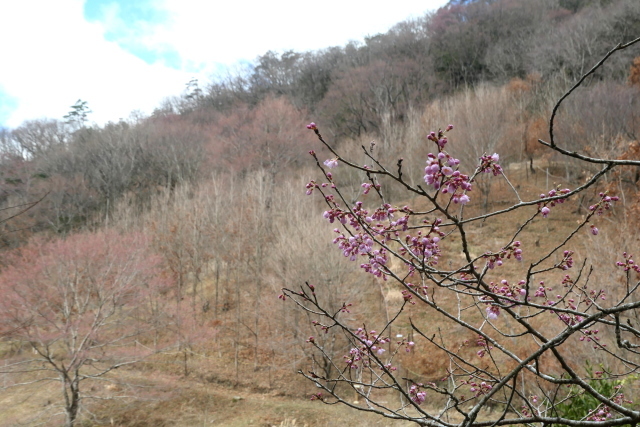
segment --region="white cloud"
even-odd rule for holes
[[[252,60],[269,50],[312,50],[335,45],[344,45],[347,41],[386,31],[397,22],[445,4],[447,0],[398,0],[373,7],[369,1],[349,1],[327,0],[315,6],[291,0],[266,1],[243,1],[157,0],[158,8],[167,12],[170,20],[157,25],[146,23],[132,31],[126,31],[112,9],[105,22],[87,22],[83,15],[83,0],[24,0],[0,2],[0,38],[3,42],[3,64],[0,68],[0,88],[19,103],[4,125],[15,127],[25,120],[43,117],[61,118],[78,98],[86,100],[93,113],[89,119],[100,123],[125,117],[134,109],[149,113],[166,96],[179,94],[197,69],[202,72],[195,77],[202,78],[223,64],[231,65],[240,60]],[[182,70],[171,69],[162,63],[149,64],[122,48],[127,44],[105,41],[105,33],[119,25],[123,37],[131,38],[130,42],[158,52],[177,52],[182,60]]]
[[[269,50],[281,51],[290,49],[299,51],[314,50],[332,46],[342,46],[350,40],[362,40],[365,36],[385,32],[395,24],[412,16],[420,16],[445,4],[447,0],[398,0],[373,3],[369,0],[326,0],[314,3],[295,0],[257,1],[234,1],[164,0],[163,8],[170,12],[172,23],[155,34],[158,40],[174,45],[182,55],[192,61],[205,63],[213,61],[228,64],[236,62],[239,58],[252,60]]]
[[[6,4],[2,8],[3,24],[0,28],[0,39],[5,41],[3,55],[7,60],[0,70],[0,84],[8,95],[18,99],[18,107],[10,116],[5,124],[13,128],[26,119],[45,117],[60,118],[70,110],[70,106],[79,98],[87,101],[93,113],[89,118],[100,123],[125,117],[134,109],[150,112],[166,95],[179,94],[190,77],[188,73],[174,70],[160,65],[150,65],[103,38],[103,29],[100,25],[86,22],[82,15],[82,0],[60,0],[35,2],[14,2],[7,8]]]

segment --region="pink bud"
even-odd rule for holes
[[[550,210],[549,208],[545,206],[540,211],[543,217],[546,218],[547,218],[550,212]]]

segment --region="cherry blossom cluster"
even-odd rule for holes
[[[439,226],[443,220],[437,218],[432,224],[430,228],[424,235],[421,229],[416,236],[406,235],[405,238],[405,246],[398,251],[403,255],[407,255],[407,250],[422,262],[426,262],[430,265],[436,265],[441,252],[440,248],[438,244],[445,233],[440,230]]]
[[[575,311],[576,310],[578,309],[578,304],[581,302],[579,301],[576,303],[575,299],[571,298],[569,298],[565,300],[563,299],[565,303],[565,308],[567,308]],[[577,320],[578,322],[582,321],[582,316],[578,316],[573,320]],[[559,295],[558,294],[557,298],[560,299],[563,297]],[[570,276],[565,276],[565,281],[568,277]],[[562,319],[562,313],[560,316]],[[551,291],[551,289],[548,290]],[[563,282],[564,284],[564,279]]]
[[[470,392],[474,393],[475,397],[485,394],[491,391],[493,387],[492,386],[492,385],[484,381],[477,383],[475,381],[471,381],[467,384],[471,386],[470,391]]]
[[[618,201],[620,197],[614,196],[609,196],[607,192],[599,192],[600,201],[594,205],[589,206],[589,210],[597,215],[601,215],[607,210],[611,209],[612,205],[612,202]]]
[[[598,407],[591,411],[587,417],[587,421],[604,421],[612,417],[611,410],[609,406],[602,404],[601,403]],[[615,403],[619,405],[628,404],[634,403],[633,401],[626,399],[624,394],[619,392],[622,388],[622,385],[619,384],[613,387],[616,391],[615,395],[610,399]],[[600,372],[598,376],[598,377],[602,376],[602,373]]]
[[[509,284],[507,280],[502,280],[499,286],[491,281],[489,290],[494,294],[506,297],[507,299],[498,298],[498,302],[503,306],[519,304],[516,302],[527,294],[526,284],[526,280],[521,280],[516,284]],[[541,298],[545,299],[543,304],[551,307],[556,305],[560,301],[564,301],[565,308],[573,310],[577,310],[577,304],[575,300],[570,298],[565,300],[562,295],[556,295],[554,299],[548,295],[554,290],[550,287],[545,287],[545,281],[540,281],[538,287],[527,300],[529,301],[533,298]],[[487,305],[485,310],[487,318],[491,320],[496,320],[500,314],[500,307],[492,296],[483,296],[479,299]],[[555,314],[566,324],[572,326],[582,321],[584,317],[569,313],[561,312]],[[601,297],[605,294],[601,291],[590,296],[593,298]],[[565,276],[563,284],[571,282],[570,276]]]
[[[583,321],[585,319],[581,316],[570,313],[566,313],[562,312],[558,313],[558,317],[567,325],[570,326],[574,326],[579,323]]]
[[[461,384],[470,386],[470,392],[473,393],[476,398],[482,395],[490,392],[493,388],[493,387],[489,382],[474,378],[473,376],[469,376],[468,380],[461,380]]]
[[[394,217],[394,213],[400,210],[408,213],[411,210],[406,206],[401,209],[394,207],[389,204],[384,204],[371,213],[366,209],[364,209],[361,201],[356,202],[350,211],[342,209],[334,200],[334,196],[330,194],[325,196],[325,198],[329,204],[334,206],[323,213],[323,217],[327,219],[331,223],[337,221],[344,225],[348,224],[356,231],[361,229],[363,223],[370,224],[371,230],[374,234],[382,235],[392,231],[396,227],[406,230],[408,226],[408,216],[403,217],[395,221],[391,221]],[[379,222],[390,221],[386,226]]]
[[[387,279],[386,271],[385,266],[388,263],[387,252],[384,248],[380,248],[371,252],[369,262],[361,264],[361,268],[365,271],[373,275],[386,281]]]
[[[540,398],[536,395],[530,395],[527,403],[535,405],[539,404],[538,403]],[[528,405],[522,405],[521,410],[522,415],[529,417],[532,414],[529,412],[530,406]],[[539,411],[540,407],[544,407],[544,403],[542,401],[538,408]]]
[[[592,413],[591,412],[587,418],[588,421],[604,421],[612,417],[609,406],[603,405],[596,410],[595,409]]]
[[[444,148],[448,141],[446,136],[444,134],[449,131],[453,130],[453,125],[449,124],[446,128],[445,131],[439,130],[438,133],[432,131],[427,137],[427,139],[432,141],[436,143],[440,149]]]
[[[377,277],[387,281],[384,267],[388,261],[388,255],[385,248],[374,249],[374,240],[368,233],[357,233],[347,237],[337,229],[333,230],[339,235],[332,241],[341,249],[344,256],[349,258],[351,261],[355,261],[359,255],[368,257],[368,262],[363,263],[359,266],[365,271],[372,274]],[[325,212],[331,221],[331,213],[334,210]]]
[[[390,342],[390,338],[379,335],[374,329],[368,332],[363,328],[359,328],[356,330],[356,334],[363,344],[365,344],[368,350],[375,351],[378,355],[382,355],[385,351],[385,350],[379,346],[386,344]]]
[[[403,299],[403,300],[413,305],[415,305],[415,303],[416,302],[412,301],[413,296],[411,292],[405,289],[401,291]]]
[[[445,152],[440,152],[436,155],[429,153],[428,156],[427,165],[425,168],[425,174],[424,179],[426,183],[433,186],[433,188],[437,190],[441,187],[441,178],[453,176],[454,170],[460,163],[459,159],[455,159]]]
[[[402,231],[406,231],[408,229],[408,225],[409,215],[404,215],[404,216],[400,218],[396,221],[391,222],[390,225],[392,227],[397,227],[402,229]],[[398,235],[397,231],[395,234]]]
[[[419,405],[420,405],[425,401],[426,397],[426,392],[420,389],[424,385],[420,383],[415,383],[417,384],[412,384],[409,389],[409,395],[412,401]]]
[[[373,330],[368,332],[363,328],[358,328],[355,332],[355,334],[362,344],[361,346],[351,348],[348,354],[343,357],[347,366],[352,369],[357,369],[362,366],[370,366],[370,364],[368,356],[374,353],[379,356],[383,355],[386,351],[382,346],[390,342],[389,338],[378,335],[376,331]],[[391,371],[397,369],[388,364],[383,366]]]
[[[486,308],[487,318],[491,320],[496,320],[499,316],[500,312],[500,308],[496,305],[491,304]]]
[[[573,267],[574,262],[572,256],[574,252],[569,250],[565,250],[563,253],[563,258],[556,266],[556,268],[558,268],[562,270],[567,270]]]
[[[435,142],[438,148],[437,154],[429,153],[424,172],[424,181],[435,190],[441,190],[443,194],[451,194],[453,203],[465,204],[471,200],[466,192],[471,190],[472,186],[469,176],[461,173],[458,169],[460,160],[453,157],[446,152],[444,148],[448,141],[444,133],[453,129],[453,125],[448,125],[445,131],[439,130],[438,133],[432,132],[427,136],[427,139]]]
[[[493,346],[489,345],[484,337],[483,337],[479,335],[476,340],[476,346],[481,347],[481,349],[477,351],[477,355],[481,358],[489,351],[493,349]]]
[[[509,285],[507,280],[502,280],[500,287],[493,282],[490,285],[490,291],[495,294],[502,295],[513,300],[514,299],[519,299],[522,289],[515,285]],[[500,314],[500,306],[497,305],[493,297],[486,295],[488,296],[481,296],[479,300],[487,305],[486,310],[486,315],[489,320],[497,320]],[[504,299],[499,299],[500,304],[509,304],[509,301]],[[518,285],[522,285],[526,282],[522,280]]]
[[[618,392],[613,398],[614,403],[618,404],[618,405],[633,403],[633,401],[626,399],[624,394]],[[619,384],[613,387],[617,391],[621,390],[623,386]]]
[[[502,280],[500,286],[491,281],[489,289],[492,293],[503,296],[510,299],[499,299],[500,304],[506,305],[509,304],[513,305],[515,303],[508,301],[518,300],[526,294],[526,289],[523,288],[526,282],[522,280],[515,284],[510,285],[507,280]],[[487,318],[491,320],[496,320],[500,314],[500,307],[496,303],[492,296],[483,296],[479,299],[487,305],[485,310]]]
[[[502,167],[498,164],[499,160],[499,156],[496,152],[492,155],[483,155],[480,159],[480,165],[477,172],[483,173],[487,173],[492,172],[494,176],[502,175],[503,171]]]
[[[623,255],[624,261],[620,261],[616,262],[616,265],[623,268],[624,271],[627,272],[630,270],[634,270],[636,273],[640,273],[640,266],[638,266],[632,258],[632,255],[627,253],[628,252],[624,252]]]
[[[524,288],[526,281],[521,279],[517,284],[509,284],[507,280],[502,280],[500,283],[501,287],[491,281],[490,288],[491,292],[495,294],[502,295],[508,298],[514,299],[518,299],[520,295],[525,295],[526,291]]]
[[[599,331],[598,329],[594,329],[590,330],[589,329],[585,330],[579,331],[584,335],[580,337],[580,341],[585,341],[589,342],[594,341],[599,341],[600,339],[598,335]],[[593,348],[597,348],[597,345],[596,347]]]
[[[440,151],[437,155],[430,153],[428,155],[427,165],[425,171],[424,179],[427,184],[432,186],[434,190],[442,189],[442,193],[446,194],[449,193],[453,195],[452,200],[456,203],[467,204],[470,199],[465,193],[456,193],[459,188],[462,192],[470,191],[472,187],[469,176],[461,173],[459,170],[453,170],[459,165],[460,161],[452,157],[444,151]]]
[[[334,239],[333,243],[338,245],[339,248],[343,251],[343,255],[353,261],[357,260],[357,255],[366,255],[372,252],[374,241],[367,233],[361,233],[346,237],[341,233]],[[339,233],[338,229],[333,230]]]
[[[487,264],[488,268],[493,269],[497,266],[499,267],[503,265],[504,259],[509,259],[513,256],[517,261],[522,261],[522,255],[523,251],[520,247],[522,243],[519,241],[514,241],[513,243],[503,248],[497,253],[493,254],[489,253],[484,254],[483,257],[487,259]]]
[[[413,341],[407,341],[403,339],[402,341],[398,341],[397,344],[400,347],[404,346],[405,347],[405,351],[408,353],[414,348],[415,344]]]
[[[319,188],[315,181],[313,180],[310,181],[310,182],[306,184],[306,195],[310,195],[312,194],[314,189],[317,188]]]
[[[364,217],[368,223],[375,221],[382,221],[388,219],[390,220],[393,219],[393,215],[398,209],[393,207],[386,202],[381,208],[377,208],[371,216]]]
[[[349,354],[342,357],[345,359],[345,363],[349,368],[354,369],[358,369],[361,361],[364,363],[364,366],[369,366],[367,359],[362,360],[366,355],[358,348],[352,348],[349,352]]]
[[[538,203],[538,208],[543,217],[543,218],[547,218],[550,212],[550,208],[554,207],[558,204],[563,204],[566,200],[566,198],[560,198],[549,201]],[[561,190],[559,187],[557,189],[553,189],[548,192],[548,194],[540,194],[540,198],[547,198],[554,197],[570,193],[571,190],[566,188]]]
[[[347,224],[347,223],[357,231],[361,228],[359,221],[355,215],[367,214],[368,212],[362,210],[362,202],[357,202],[353,209],[354,214],[353,214],[347,210],[343,210],[334,200],[334,196],[330,194],[324,197],[328,204],[333,205],[333,207],[323,213],[323,217],[329,220],[330,223],[334,223],[336,219],[343,225]]]
[[[365,195],[369,193],[372,188],[379,190],[381,189],[381,185],[379,184],[366,183],[362,183],[361,186],[363,189],[363,195]]]
[[[328,333],[329,330],[331,326],[327,325],[324,324],[314,319],[311,323],[315,326],[320,328],[325,334]],[[350,313],[349,309],[347,309],[353,305],[352,303],[343,303],[342,307],[340,308],[340,312],[345,313]],[[313,343],[313,337],[309,337],[311,339],[306,341],[309,342]]]
[[[349,225],[354,231],[346,235],[338,229],[333,229],[338,235],[333,241],[343,253],[343,255],[353,261],[360,255],[368,257],[368,262],[362,263],[361,267],[365,271],[385,280],[387,279],[384,267],[388,261],[387,250],[383,248],[375,249],[373,235],[378,235],[384,241],[390,240],[389,233],[398,236],[397,228],[407,231],[410,209],[406,206],[401,209],[386,203],[371,213],[365,209],[361,201],[356,202],[350,211],[344,210],[335,202],[333,194],[325,195],[325,199],[329,204],[334,206],[322,214],[330,223],[338,222],[344,225]],[[399,211],[408,213],[393,222],[394,214]],[[363,229],[362,224],[369,224],[369,233],[360,231]],[[315,183],[309,183],[308,187],[313,190]],[[384,221],[389,221],[388,225],[383,224]]]
[[[540,298],[545,298],[547,301],[543,303],[548,306],[555,306],[557,303],[550,294],[553,290],[551,287],[545,287],[544,281],[540,281],[539,286],[535,292],[533,297]],[[565,301],[565,306],[573,309],[577,308],[573,299],[569,299],[568,301]],[[556,300],[563,300],[563,295],[556,295]],[[564,321],[568,319],[562,318],[562,315],[559,315],[561,319]],[[552,310],[551,313],[555,313]]]
[[[563,286],[566,287],[574,285],[574,281],[573,280],[569,275],[565,275],[562,282]]]
[[[545,285],[544,281],[540,281],[539,285],[540,285],[534,294],[534,297],[542,297],[546,298],[547,296],[547,292],[551,292],[553,288],[546,288]]]
[[[334,223],[336,219],[342,224],[346,224],[347,221],[351,215],[343,210],[338,208],[334,208],[326,211],[323,213],[323,217],[329,220],[330,223]]]

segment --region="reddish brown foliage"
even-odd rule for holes
[[[83,337],[87,342],[68,347],[70,352],[86,352],[92,348],[102,350],[104,346],[132,332],[127,327],[134,327],[135,323],[119,323],[137,310],[136,317],[141,318],[141,303],[161,285],[156,270],[158,259],[147,252],[145,238],[139,234],[122,236],[114,232],[100,232],[74,235],[64,240],[46,241],[41,238],[35,239],[25,247],[6,256],[4,261],[8,265],[0,276],[0,292],[3,296],[0,306],[0,320],[3,330],[14,330],[13,335],[30,341],[33,346],[46,353],[54,343]]]
[[[633,61],[632,66],[631,64],[628,80],[629,84],[633,86],[637,86],[640,87],[640,57],[636,57]]]
[[[306,136],[304,132],[305,113],[296,109],[285,97],[268,97],[253,109],[246,106],[235,109],[230,113],[220,118],[216,125],[211,128],[212,135],[209,150],[212,155],[211,162],[216,169],[230,169],[236,172],[247,171],[262,167],[274,172],[285,168],[293,163],[297,162],[305,151],[300,149],[300,144]]]

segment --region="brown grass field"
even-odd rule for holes
[[[214,349],[206,354],[193,354],[189,361],[189,373],[185,376],[180,355],[163,354],[118,372],[117,381],[91,384],[91,391],[101,399],[83,402],[86,408],[78,425],[87,426],[101,425],[134,427],[153,426],[274,426],[288,427],[317,426],[362,426],[411,425],[336,405],[326,405],[308,398],[317,389],[295,373],[294,367],[273,367],[271,354],[261,354],[259,368],[254,370],[251,350],[241,355],[241,381],[236,384],[232,348],[226,348],[223,333]],[[58,382],[50,382],[0,391],[0,426],[54,426],[63,423]],[[580,216],[577,201],[571,200],[554,210],[548,220],[536,219],[519,239],[528,251],[547,251],[575,225]],[[499,247],[515,230],[517,225],[535,212],[535,206],[517,211],[510,216],[510,224],[499,218],[472,225],[468,230],[473,255],[480,255],[485,247]],[[415,306],[394,327],[394,331],[408,333],[409,316],[417,324],[429,323],[429,328],[440,328],[459,344],[473,337]],[[427,353],[416,352],[400,360],[409,375],[434,379],[447,366],[448,360],[432,360]],[[556,186],[552,178],[549,182],[542,172],[527,176],[523,170],[511,170],[509,176],[519,189],[523,200],[529,200],[545,190],[545,185]],[[506,183],[493,184],[491,192],[494,203],[489,209],[499,209],[514,200]],[[501,277],[519,277],[527,261],[522,264],[507,262],[500,272]],[[388,284],[385,290],[389,309],[402,303],[393,284]],[[588,249],[592,242],[591,236],[582,236],[575,243],[575,247]],[[481,203],[477,202],[467,207],[466,216],[482,213]],[[446,293],[438,293],[442,304],[454,303]],[[613,222],[599,224],[604,235]],[[297,369],[307,369],[307,361],[298,361]],[[453,254],[441,262],[459,262]],[[448,244],[451,249],[460,243],[452,239]],[[0,384],[9,380],[0,374]],[[439,402],[429,402],[436,408]],[[449,253],[458,254],[454,248]]]

